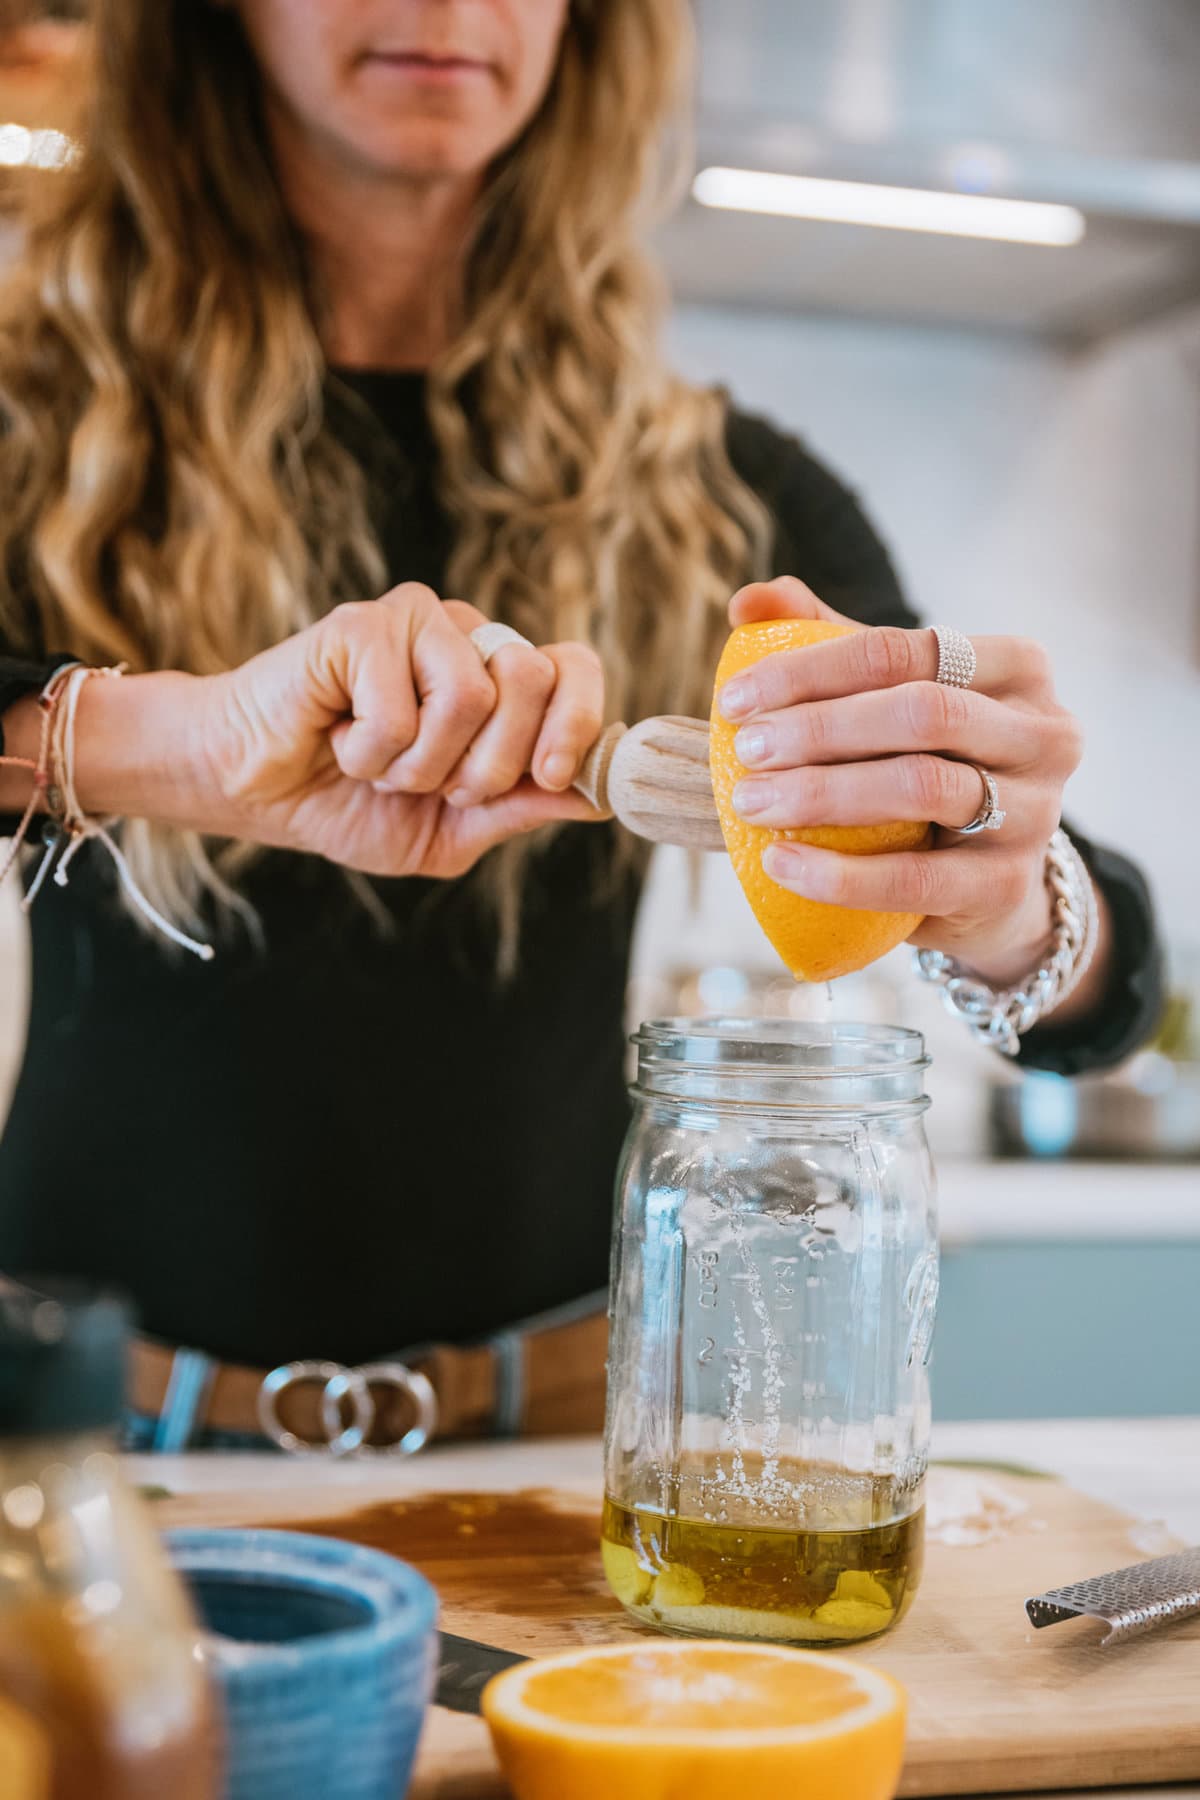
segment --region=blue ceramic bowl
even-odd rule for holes
[[[186,1581],[206,1631],[205,1654],[224,1702],[229,1800],[399,1800],[407,1789],[423,1718],[432,1692],[437,1662],[437,1600],[433,1589],[419,1573],[389,1555],[334,1539],[276,1530],[180,1529],[165,1534],[171,1559]]]

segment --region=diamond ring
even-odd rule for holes
[[[964,635],[952,627],[934,626],[933,630],[938,646],[937,682],[962,688],[969,688],[973,683],[977,669],[977,656],[971,641]]]
[[[980,777],[984,791],[984,797],[979,810],[973,819],[962,828],[953,828],[959,835],[973,835],[982,831],[999,829],[1005,822],[1006,812],[1000,808],[997,784],[992,776],[985,770],[977,765],[971,765]]]

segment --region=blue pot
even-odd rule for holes
[[[407,1788],[437,1665],[437,1601],[433,1588],[417,1571],[385,1553],[329,1538],[277,1530],[181,1529],[165,1534],[169,1553],[192,1593],[193,1603],[207,1631],[203,1649],[224,1703],[229,1800],[399,1800]]]

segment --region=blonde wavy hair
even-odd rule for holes
[[[363,474],[325,426],[319,308],[270,162],[253,59],[231,11],[186,0],[95,0],[82,154],[31,217],[27,252],[0,294],[0,638],[18,648],[68,651],[88,661],[209,673],[232,667],[346,599],[380,592],[386,573],[369,525]],[[552,84],[535,120],[489,173],[478,210],[455,335],[429,375],[428,409],[439,454],[440,492],[457,531],[448,588],[539,641],[587,638],[603,656],[613,718],[703,706],[730,592],[762,563],[766,515],[726,460],[724,397],[691,388],[665,370],[658,349],[660,286],[639,242],[650,197],[663,194],[671,135],[678,149],[690,47],[689,0],[574,0]],[[124,843],[138,876],[161,908],[195,928],[206,896],[228,915],[246,849],[131,820]],[[510,943],[523,875],[537,844],[521,839],[486,858],[479,879],[500,905]]]

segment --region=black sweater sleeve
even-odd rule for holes
[[[861,508],[855,495],[795,439],[784,435],[760,418],[732,411],[727,432],[728,455],[736,471],[766,505],[774,527],[771,574],[797,575],[829,606],[866,624],[915,627],[921,622],[907,602],[887,550]]]
[[[28,693],[40,690],[63,658],[53,658],[42,661],[30,660],[0,653],[0,754],[4,754],[3,722],[5,710]]]
[[[765,503],[773,519],[772,573],[798,575],[829,605],[866,624],[916,626],[921,622],[908,604],[886,549],[851,492],[798,442],[759,418],[732,411],[726,440],[732,466]],[[1024,1035],[1018,1060],[1023,1067],[1068,1075],[1101,1070],[1123,1061],[1147,1040],[1161,1015],[1164,997],[1164,959],[1149,888],[1141,872],[1121,854],[1090,842],[1068,823],[1067,828],[1109,906],[1113,921],[1114,963],[1104,998],[1093,1014],[1056,1027],[1052,1019]]]

